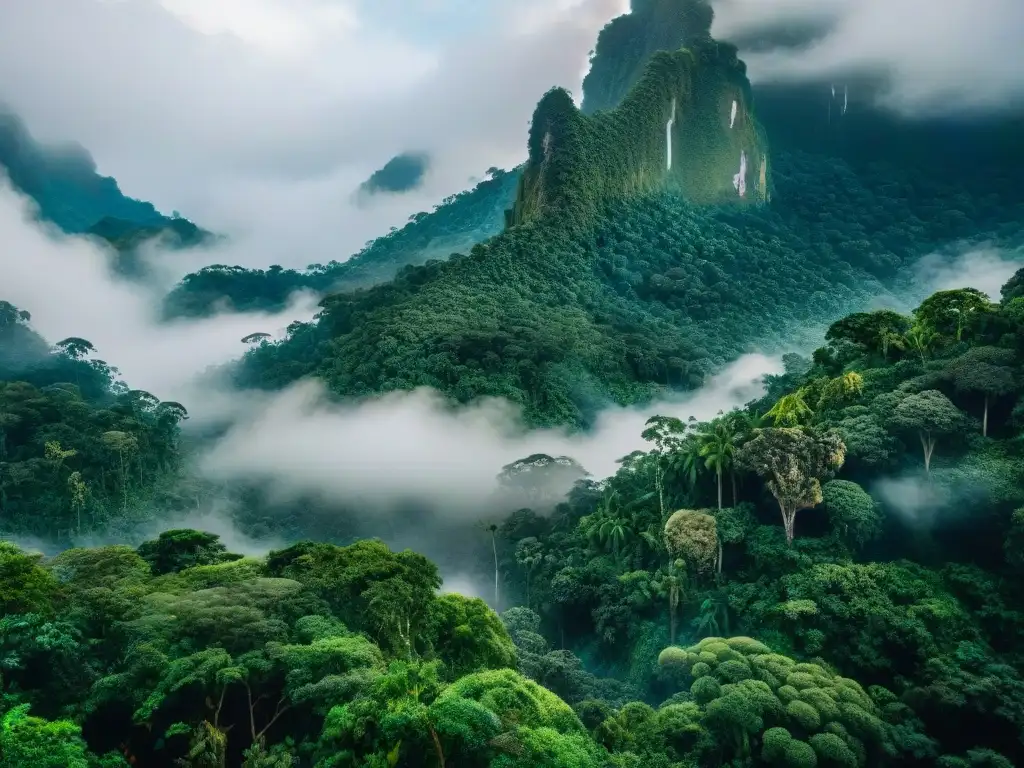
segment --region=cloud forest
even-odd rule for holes
[[[702,0],[636,0],[603,16],[578,99],[565,86],[537,92],[516,165],[492,166],[411,216],[453,159],[428,134],[445,105],[419,115],[423,143],[396,139],[332,194],[372,219],[386,205],[406,217],[352,253],[308,264],[300,234],[291,253],[267,248],[247,262],[231,227],[129,197],[83,147],[52,144],[11,106],[0,119],[0,629],[0,767],[27,768],[1003,768],[1024,764],[1024,152],[1020,101],[963,100],[961,113],[894,110],[894,94],[911,94],[904,48],[891,60],[890,80],[839,55],[856,25],[852,10],[818,15],[792,4],[768,12]],[[277,33],[331,26],[338,19],[303,1],[293,28],[266,2]],[[238,155],[271,126],[236,121]],[[364,101],[368,135],[385,96]],[[585,1],[569,17],[596,13]]]

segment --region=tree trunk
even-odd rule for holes
[[[434,745],[435,750],[438,761],[438,768],[445,768],[445,759],[437,732],[431,725],[430,727],[430,731]]]
[[[663,484],[663,471],[661,465],[661,458],[659,455],[656,470],[656,483],[659,501],[659,505],[660,519],[664,525],[665,520]]]
[[[127,488],[127,477],[123,452],[120,455],[122,481],[123,501],[123,510],[126,514],[128,505]]]
[[[500,610],[499,579],[499,568],[496,547],[496,539],[495,532],[491,530],[492,534],[492,547],[495,571],[495,609],[496,611]]]
[[[795,536],[795,519],[796,513],[787,511],[780,503],[780,508],[784,525],[787,545],[791,547]]]
[[[919,435],[923,450],[926,473],[930,474],[930,463],[935,446],[936,441],[928,432],[921,432]]]
[[[670,600],[670,645],[675,645],[675,641],[677,628],[677,620],[676,609],[671,604],[671,597]]]
[[[718,510],[721,511],[722,509],[722,471],[720,467],[717,472],[717,500]]]
[[[986,394],[984,400],[983,428],[983,437],[987,437],[988,411],[989,413],[989,396],[990,395]]]
[[[723,546],[721,540],[719,536],[717,543],[718,547],[717,564],[717,572],[720,576],[722,572],[723,554]]]
[[[737,490],[735,470],[731,468],[730,473],[731,478],[732,500],[732,505],[734,508],[737,504]]]

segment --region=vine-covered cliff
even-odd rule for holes
[[[644,74],[647,65],[656,52],[663,51],[674,51],[709,38],[714,13],[707,0],[632,0],[630,13],[615,18],[600,33],[593,54],[589,71],[583,82],[582,111],[586,114],[612,109],[619,105]]]
[[[554,89],[541,100],[534,114],[529,137],[529,158],[521,178],[515,204],[506,217],[509,226],[519,225],[546,211],[573,218],[595,214],[598,206],[620,197],[665,189],[676,191],[692,203],[703,204],[766,202],[770,194],[767,141],[753,113],[750,85],[734,46],[707,39],[684,50],[658,52],[652,57],[639,81],[617,107],[588,116],[576,108],[566,90]]]

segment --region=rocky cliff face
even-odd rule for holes
[[[576,108],[567,92],[557,88],[540,101],[533,118],[529,141],[529,154],[513,208],[507,213],[507,224],[515,227],[546,213],[574,219],[593,215],[605,203],[621,197],[668,187],[696,204],[757,204],[770,199],[770,175],[767,141],[753,113],[750,86],[735,47],[706,38],[683,50],[655,52],[638,81],[616,108],[589,115]]]
[[[709,39],[714,12],[707,0],[632,0],[630,13],[613,19],[600,33],[591,63],[591,68],[583,83],[582,111],[586,114],[612,109],[618,106],[642,77],[649,62],[657,51],[673,51]]]

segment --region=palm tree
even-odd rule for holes
[[[682,443],[680,447],[671,455],[672,468],[681,474],[688,487],[692,490],[696,485],[702,464],[701,443],[697,435],[689,435]]]
[[[626,523],[622,519],[613,517],[606,517],[598,528],[598,535],[602,543],[606,545],[610,544],[616,560],[618,560],[621,548],[630,537],[632,533]]]
[[[728,596],[724,589],[718,589],[702,601],[699,615],[695,618],[693,623],[698,632],[704,636],[718,636],[723,634],[726,636],[730,635]]]
[[[755,431],[763,425],[766,415],[753,414],[742,410],[735,410],[724,416],[724,422],[732,435],[732,443],[734,447],[734,451],[739,449],[747,440],[751,439]],[[732,507],[736,506],[738,499],[736,477],[736,465],[734,461],[729,466],[732,490]]]
[[[905,337],[908,345],[917,352],[920,356],[922,363],[925,362],[926,354],[930,351],[936,340],[938,335],[935,330],[925,324],[919,323],[910,328]]]
[[[699,456],[705,459],[704,468],[715,472],[717,479],[717,509],[722,510],[722,479],[724,471],[732,466],[733,455],[735,451],[735,440],[736,434],[726,419],[720,418],[713,421],[711,430],[700,434],[699,438],[701,443],[699,450]]]
[[[681,561],[671,562],[670,560],[667,572],[659,571],[663,575],[659,580],[657,585],[659,593],[668,600],[669,614],[670,645],[675,645],[678,621],[678,610],[681,603],[685,589],[685,569]]]

